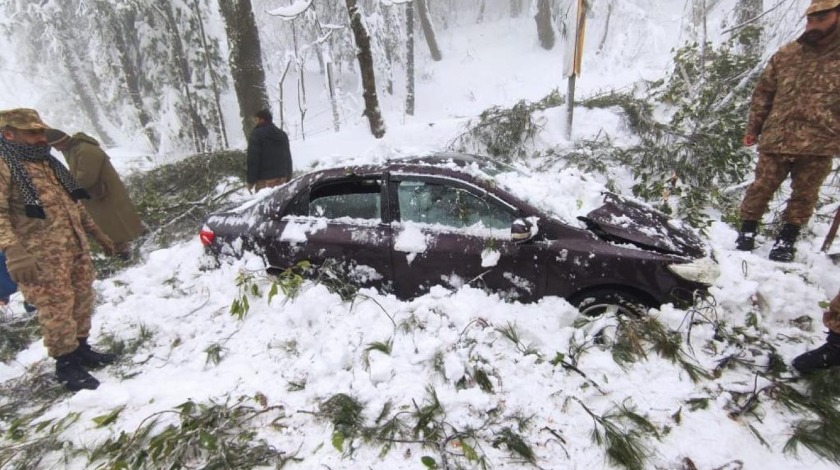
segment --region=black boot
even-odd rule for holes
[[[787,223],[782,226],[768,258],[774,261],[785,262],[793,261],[795,253],[795,247],[794,245],[798,237],[800,230],[800,226]]]
[[[115,362],[117,358],[116,354],[103,353],[93,350],[87,341],[87,338],[79,338],[79,345],[76,351],[78,358],[80,364],[91,369],[98,369]]]
[[[736,249],[742,251],[752,251],[755,246],[755,239],[758,225],[758,221],[752,220],[743,220],[736,242]]]
[[[792,362],[793,367],[797,369],[800,373],[807,373],[840,365],[840,336],[832,332],[828,334],[827,342],[822,346],[814,350],[805,353],[795,358]]]
[[[84,389],[93,390],[97,389],[99,385],[99,381],[88,373],[79,362],[78,357],[78,348],[71,353],[56,357],[56,376],[59,382],[67,389],[71,391],[78,391]]]

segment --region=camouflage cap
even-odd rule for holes
[[[37,111],[33,109],[25,108],[8,109],[0,111],[0,128],[11,127],[16,129],[29,130],[33,130],[46,129],[47,127],[41,119]]]
[[[808,15],[819,12],[832,9],[840,6],[840,0],[812,0],[809,6],[806,11],[806,15]]]

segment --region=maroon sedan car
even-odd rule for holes
[[[647,206],[610,193],[593,195],[601,205],[570,221],[510,189],[528,186],[531,177],[487,158],[457,154],[391,160],[382,164],[339,167],[311,172],[275,189],[263,191],[258,199],[232,211],[209,216],[199,236],[207,251],[217,257],[251,251],[263,256],[269,271],[281,271],[306,259],[315,270],[324,266],[341,266],[355,285],[376,288],[404,299],[421,295],[437,284],[452,288],[470,285],[493,291],[510,300],[533,301],[546,296],[561,296],[587,314],[598,314],[608,310],[637,315],[669,301],[683,306],[705,291],[717,275],[717,265],[708,257],[706,247],[690,228],[683,227]]]

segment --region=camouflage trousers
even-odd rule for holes
[[[740,207],[741,220],[751,220],[760,221],[774,194],[789,175],[791,176],[791,195],[787,202],[783,217],[784,222],[799,226],[805,225],[810,218],[817,203],[820,187],[832,168],[832,158],[827,156],[768,154],[760,153],[755,173],[755,181],[749,186]]]
[[[56,357],[73,352],[78,345],[78,339],[88,337],[91,326],[91,315],[94,299],[93,283],[94,275],[92,263],[87,249],[83,248],[74,236],[68,240],[46,245],[50,248],[27,247],[31,254],[37,258],[39,269],[38,281],[34,283],[22,283],[17,286],[27,301],[37,307],[37,317],[49,356]],[[61,243],[65,246],[54,246]]]
[[[830,301],[829,309],[823,313],[823,323],[832,333],[840,334],[840,292]]]
[[[289,178],[285,177],[279,177],[277,178],[273,178],[261,180],[256,181],[255,186],[255,191],[258,191],[262,189],[267,188],[278,186],[287,182]]]

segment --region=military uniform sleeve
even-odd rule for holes
[[[757,136],[761,134],[764,123],[772,108],[777,88],[776,65],[776,56],[774,55],[770,60],[759,78],[752,96],[746,132],[748,134]]]
[[[100,148],[94,145],[84,145],[79,150],[79,155],[78,162],[74,176],[80,185],[89,191],[99,183],[102,167],[105,162],[108,158],[106,153]]]
[[[85,232],[92,235],[97,232],[101,230],[95,222],[92,217],[81,202],[76,202],[79,211],[82,224],[83,228]]]
[[[13,190],[18,190],[11,184],[11,172],[5,161],[0,160],[0,250],[5,251],[9,246],[20,243],[12,228],[10,213],[10,203],[9,196]]]

